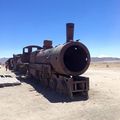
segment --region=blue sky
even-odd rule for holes
[[[101,56],[99,57],[105,56],[120,57],[120,52],[119,54],[120,48],[120,0],[0,0],[0,53],[0,57],[10,57],[13,53],[17,54],[22,52],[22,47],[33,44],[42,46],[43,40],[48,39],[53,40],[53,45],[63,44],[66,40],[66,30],[65,25],[67,22],[71,22],[75,23],[75,29],[74,40],[78,39],[87,46],[90,51],[91,56]]]

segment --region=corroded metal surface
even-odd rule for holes
[[[88,49],[87,50],[86,46],[79,42],[69,42],[63,45],[60,45],[54,48],[46,50],[42,50],[36,54],[36,56],[35,63],[44,64],[48,64],[52,65],[52,68],[53,66],[55,72],[59,74],[72,75],[78,75],[82,74],[86,71],[89,66],[90,62],[90,55]]]
[[[74,40],[74,24],[72,23],[67,23],[66,26],[66,43]]]
[[[30,55],[33,51],[41,49],[41,47],[39,46],[33,45],[29,45],[31,46],[27,46],[23,48],[23,53],[21,59],[22,62],[25,63],[29,63],[30,61]]]

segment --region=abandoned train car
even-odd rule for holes
[[[37,46],[26,46],[23,50],[23,54],[18,57],[19,56],[14,56],[13,59],[14,63],[14,67],[18,65],[20,66],[18,68],[19,72],[28,73],[29,77],[31,77],[35,79],[40,81],[40,83],[57,91],[61,93],[67,94],[70,98],[72,98],[76,95],[85,96],[83,97],[88,98],[89,82],[89,78],[80,76],[82,74],[88,69],[90,62],[90,54],[86,46],[80,42],[78,41],[74,41],[73,37],[74,35],[74,24],[72,23],[67,23],[66,26],[66,41],[64,44],[53,47],[52,45],[52,41],[48,40],[44,40],[43,47]],[[32,50],[33,48],[37,48],[37,50],[33,51]],[[16,61],[17,58],[17,63]]]

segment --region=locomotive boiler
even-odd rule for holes
[[[86,97],[87,98],[88,97],[89,83],[89,78],[87,77],[79,76],[82,74],[86,71],[89,66],[90,62],[90,54],[86,46],[80,42],[79,41],[75,41],[73,40],[74,32],[74,24],[72,23],[67,23],[66,26],[66,34],[67,40],[66,38],[66,43],[59,45],[55,47],[52,46],[52,41],[48,40],[45,40],[44,43],[43,47],[40,48],[40,49],[30,53],[30,57],[28,71],[29,75],[39,81],[40,81],[40,83],[57,91],[61,93],[67,94],[70,98],[72,98],[77,95]]]

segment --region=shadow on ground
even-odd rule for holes
[[[46,86],[40,85],[42,84],[34,79],[31,79],[19,74],[20,73],[15,73],[17,77],[17,79],[21,82],[27,83],[28,84],[32,86],[37,92],[41,94],[52,103],[63,102],[69,102],[82,101],[87,100],[82,97],[77,97],[73,99],[71,99],[68,97],[53,90],[49,88],[44,87]]]

